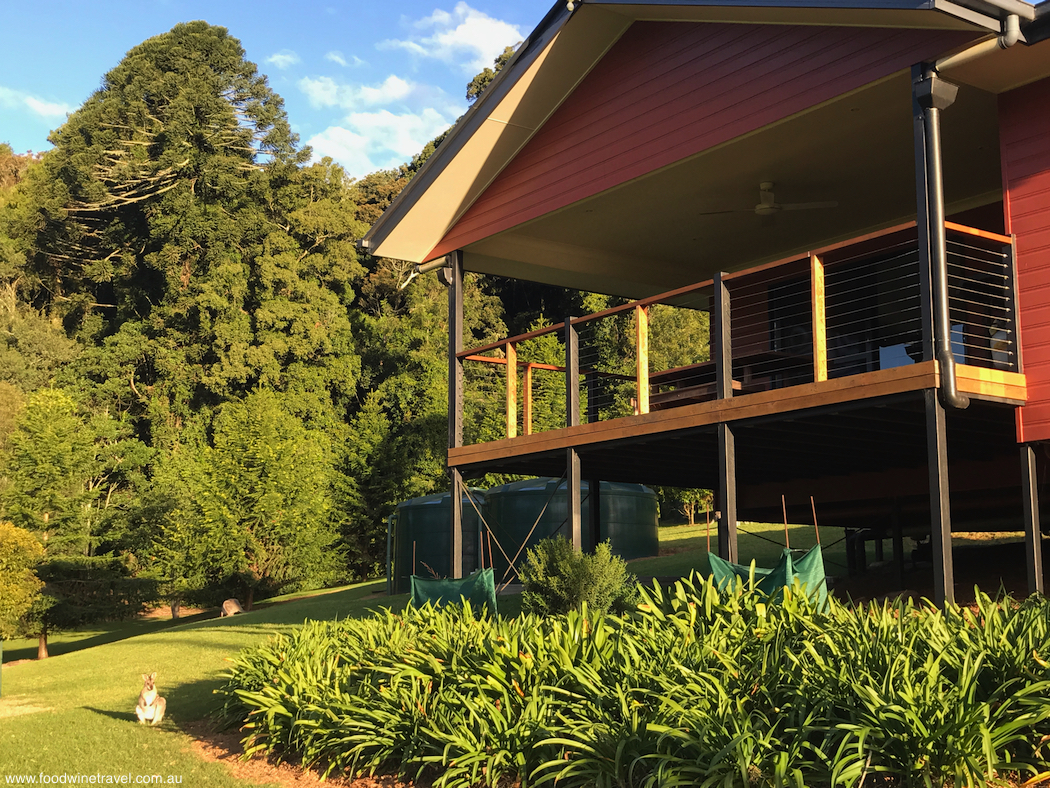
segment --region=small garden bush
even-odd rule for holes
[[[280,636],[237,657],[223,690],[226,714],[244,725],[246,751],[297,759],[331,772],[429,775],[439,787],[486,785],[656,786],[982,786],[995,784],[1005,772],[1024,778],[1050,771],[1050,603],[1039,597],[1020,603],[980,596],[975,610],[952,608],[943,611],[906,601],[850,608],[834,602],[821,614],[796,590],[787,589],[780,605],[743,586],[722,593],[708,581],[681,581],[670,591],[644,589],[638,609],[625,617],[592,615],[587,608],[562,616],[477,620],[467,607],[386,612],[369,619],[308,623],[291,636]]]
[[[613,555],[609,541],[597,545],[593,555],[574,550],[570,542],[562,537],[546,538],[529,550],[521,574],[523,586],[522,610],[541,615],[560,614],[582,609],[584,603],[592,613],[602,614],[610,610],[623,614],[637,602],[637,583],[623,559]]]

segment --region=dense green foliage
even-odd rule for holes
[[[336,539],[331,516],[329,443],[323,431],[307,429],[275,392],[260,390],[242,401],[227,404],[215,420],[213,446],[206,446],[176,463],[176,477],[164,481],[181,492],[161,532],[153,547],[170,599],[181,582],[200,599],[210,586],[218,592],[248,587],[248,606],[257,590],[273,593],[285,587],[318,587],[338,576],[339,553],[331,548]]]
[[[281,100],[226,29],[191,21],[137,45],[102,79],[99,89],[50,136],[54,147],[44,155],[20,155],[0,144],[0,516],[32,532],[46,549],[46,560],[117,557],[135,574],[158,582],[162,598],[172,603],[292,591],[377,575],[385,549],[385,520],[398,502],[446,487],[447,292],[434,275],[410,278],[411,263],[359,254],[355,244],[443,142],[442,133],[404,165],[353,180],[328,158],[316,162],[292,132]],[[465,343],[478,344],[619,303],[620,299],[470,274],[465,279]],[[650,321],[656,363],[692,363],[707,347],[707,314],[654,306]],[[469,365],[464,432],[469,442],[503,436],[502,371],[493,365]],[[538,431],[564,425],[565,380],[558,372],[535,371],[532,427]],[[633,329],[617,317],[593,337],[591,351],[609,371],[622,372],[631,364]],[[519,359],[557,365],[565,358],[560,336],[550,334],[519,346]],[[629,386],[606,392],[603,419],[629,412]],[[510,47],[467,88],[475,97],[514,54]]]
[[[501,785],[518,779],[528,785],[593,786],[853,786],[864,782],[910,786],[985,786],[1007,771],[1033,775],[1050,769],[1050,662],[1050,602],[1035,597],[1021,604],[980,596],[975,610],[952,608],[943,611],[906,601],[849,608],[836,603],[821,615],[789,588],[778,606],[742,586],[721,595],[712,585],[691,581],[648,591],[636,613],[626,617],[596,616],[585,611],[547,618],[476,620],[468,609],[385,612],[370,619],[313,623],[238,656],[224,691],[228,718],[247,726],[246,750],[302,760],[332,772],[421,774],[430,769],[437,786]]]
[[[446,393],[446,290],[431,276],[403,288],[407,263],[358,256],[355,243],[441,143],[442,134],[405,166],[352,181],[329,159],[314,163],[291,131],[281,101],[227,30],[192,21],[134,47],[103,79],[100,88],[51,137],[54,148],[43,156],[20,156],[0,145],[0,478],[0,514],[36,534],[49,559],[111,554],[160,583],[163,597],[173,602],[307,588],[375,574],[383,548],[384,519],[399,501],[443,487]],[[467,327],[480,342],[505,333],[503,304],[474,277],[467,277]]]
[[[502,53],[494,59],[494,68],[484,68],[480,73],[476,75],[468,85],[466,91],[466,98],[469,104],[476,100],[495,77],[506,65],[515,52],[517,45],[505,47]]]
[[[10,523],[0,521],[0,640],[12,638],[22,632],[22,619],[30,610],[38,592],[43,584],[34,573],[37,564],[43,557],[43,549],[30,532],[16,527]]]
[[[527,552],[527,559],[520,572],[523,587],[522,610],[540,615],[565,614],[572,610],[589,610],[595,614],[603,614],[611,610],[623,614],[636,603],[636,582],[623,559],[613,555],[609,541],[598,544],[591,555],[574,550],[567,539],[556,536],[542,540]]]

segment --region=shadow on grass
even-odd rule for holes
[[[142,619],[126,622],[114,622],[100,627],[96,634],[78,637],[76,632],[58,633],[58,637],[49,639],[48,646],[49,656],[58,656],[147,634],[151,634],[187,624],[197,623],[206,620],[215,614],[205,613],[185,617],[175,620]],[[3,645],[3,663],[29,659],[35,660],[37,655],[37,640],[28,641],[22,641],[23,645],[13,646],[10,642]],[[62,639],[65,635],[70,639]]]
[[[132,722],[137,723],[138,721],[135,712],[121,712],[112,710],[108,710],[85,706],[85,709],[94,713],[119,721]]]
[[[225,685],[226,679],[220,677],[185,683],[174,686],[165,692],[167,704],[166,719],[182,730],[186,730],[186,726],[205,722],[210,728],[219,729],[226,727],[221,718],[221,712],[225,697],[215,692]]]

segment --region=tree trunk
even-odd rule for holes
[[[246,611],[251,611],[253,606],[254,592],[255,589],[254,586],[249,586],[247,592],[247,596],[245,608]]]
[[[180,610],[181,604],[180,600],[175,599],[170,602],[170,607],[172,620],[177,620],[180,616]]]
[[[47,634],[46,630],[40,632],[38,643],[38,653],[37,658],[38,660],[48,658]]]

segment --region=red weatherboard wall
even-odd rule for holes
[[[1018,441],[1025,442],[1050,439],[1050,80],[1043,80],[999,96],[1000,140],[1004,187],[1004,203],[1006,231],[1016,236],[1023,371],[1026,375],[1029,400],[1027,405],[1016,410]]]
[[[940,54],[971,39],[973,34],[942,31],[651,22],[636,22],[427,257],[434,258],[697,153]]]

